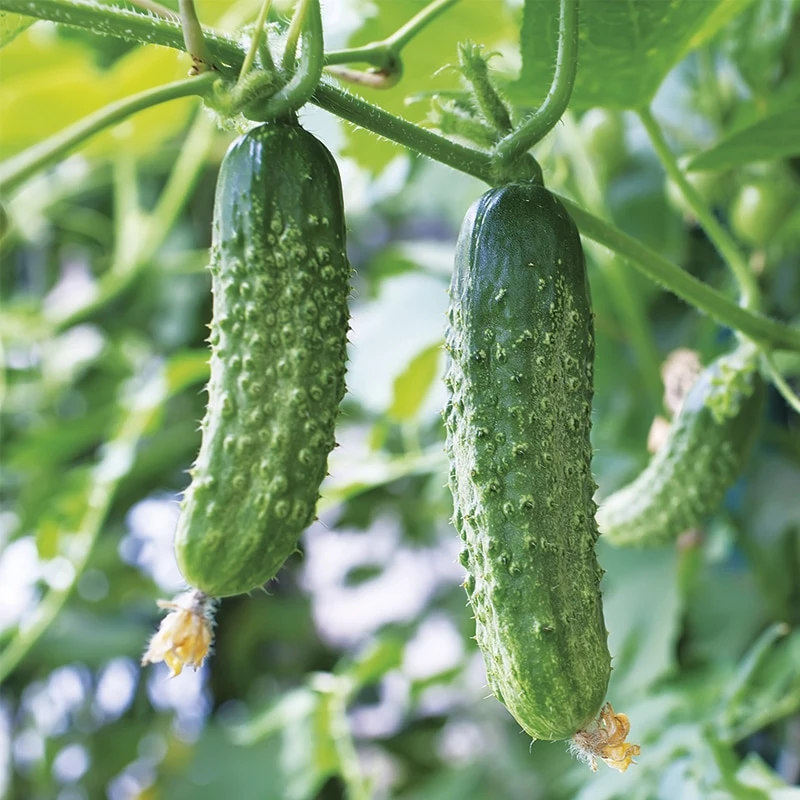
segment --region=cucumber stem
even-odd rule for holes
[[[358,47],[331,51],[325,55],[325,66],[331,66],[356,62],[370,64],[382,73],[402,73],[401,50],[437,17],[459,0],[434,0],[387,38]]]
[[[800,398],[793,390],[782,374],[769,351],[762,350],[762,356],[771,380],[774,385],[789,406],[798,414],[800,414]]]
[[[664,169],[680,190],[696,218],[719,254],[731,270],[739,286],[741,297],[741,303],[745,308],[757,310],[761,302],[760,292],[755,278],[745,258],[728,232],[717,220],[711,210],[696,189],[689,183],[667,143],[662,130],[649,108],[643,108],[638,111],[639,117],[650,139],[654,149]]]
[[[462,73],[472,91],[474,98],[488,123],[497,131],[498,136],[510,133],[513,128],[509,111],[493,84],[489,76],[487,58],[483,56],[480,47],[471,42],[464,42],[459,47],[459,62]]]
[[[272,4],[272,0],[263,0],[255,25],[255,28],[252,40],[239,74],[239,84],[252,67],[259,49],[267,18]],[[262,52],[262,58],[269,57],[271,63],[271,56],[268,46]],[[274,63],[264,64],[266,69],[274,69]]]
[[[507,163],[514,161],[544,137],[556,124],[567,108],[571,97],[577,70],[578,52],[579,0],[560,0],[558,47],[554,74],[550,89],[540,108],[520,126],[502,139],[495,148],[495,157]]]
[[[594,241],[607,247],[630,261],[638,270],[688,303],[693,305],[717,321],[741,332],[763,346],[800,351],[800,328],[787,325],[736,304],[722,293],[698,280],[645,245],[593,215],[569,199],[559,196],[583,234]]]
[[[302,13],[303,24],[301,52],[297,69],[287,84],[269,98],[263,109],[259,111],[259,117],[265,120],[275,119],[292,113],[308,100],[318,85],[321,77],[324,64],[323,35],[319,0],[307,0],[295,15],[295,19]]]
[[[179,0],[179,6],[181,25],[183,32],[186,49],[193,61],[192,75],[197,75],[214,69],[211,56],[206,46],[202,29],[192,0]]]
[[[309,4],[309,0],[301,0],[298,4],[293,15],[287,35],[285,45],[282,61],[282,67],[285,71],[289,72],[293,70],[295,66],[297,44],[307,16]]]

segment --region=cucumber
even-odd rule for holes
[[[698,526],[718,508],[726,492],[738,478],[754,443],[765,397],[765,385],[757,369],[758,351],[754,345],[744,342],[732,352],[717,359],[701,373],[684,400],[666,439],[646,467],[633,482],[610,495],[601,506],[597,514],[598,524],[605,540],[617,546],[655,546],[675,539],[682,533]]]
[[[531,737],[546,740],[568,739],[591,724],[602,708],[610,675],[610,660],[599,585],[603,573],[595,556],[596,528],[590,439],[594,352],[593,316],[583,253],[577,228],[558,199],[540,185],[518,183],[490,190],[469,209],[457,241],[446,342],[451,361],[446,380],[452,395],[445,411],[455,525],[465,545],[460,560],[468,572],[465,585],[476,621],[476,640],[483,653],[490,688]]]
[[[202,424],[202,444],[181,509],[175,540],[176,557],[185,581],[211,597],[243,594],[271,580],[295,548],[300,534],[312,521],[334,436],[338,406],[344,394],[350,268],[345,251],[345,226],[340,178],[334,158],[316,138],[293,123],[264,124],[246,133],[231,146],[222,162],[215,198],[211,259],[213,310],[208,408]]]

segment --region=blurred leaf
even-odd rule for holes
[[[664,187],[663,174],[652,161],[648,169],[640,169],[620,177],[609,190],[609,198],[615,223],[620,229],[657,250],[668,258],[680,262],[684,254],[687,233],[685,225],[678,215],[670,211]],[[646,298],[652,295],[656,288],[652,281],[642,280],[632,268],[628,266],[627,271],[631,273],[629,280],[637,290],[637,294]]]
[[[307,800],[313,797],[328,777],[337,771],[339,763],[331,727],[333,692],[325,690],[327,684],[336,680],[332,675],[319,673],[312,676],[310,685],[294,690],[280,698],[264,712],[249,722],[231,729],[232,740],[239,744],[253,744],[280,732],[281,749],[280,764],[286,784],[282,798],[289,800]]]
[[[437,446],[429,450],[393,458],[373,454],[371,458],[360,458],[352,464],[337,460],[335,450],[331,460],[331,473],[336,479],[330,479],[323,484],[317,510],[320,513],[375,487],[387,484],[407,476],[441,471],[445,475],[446,463],[443,448]]]
[[[689,170],[717,170],[730,168],[757,161],[774,161],[800,154],[800,105],[777,112],[758,121],[748,127],[731,133],[709,150],[695,156],[688,165]]]
[[[443,351],[442,344],[438,343],[423,350],[414,357],[403,372],[394,380],[394,395],[392,403],[388,410],[388,414],[397,421],[405,421],[415,419],[435,379],[439,377]]]
[[[760,789],[768,794],[769,800],[800,800],[800,788],[789,787],[756,753],[749,753],[742,761],[736,775],[738,781],[745,785]]]
[[[263,800],[268,796],[289,798],[282,775],[280,751],[277,740],[267,740],[248,747],[234,745],[221,727],[213,722],[206,726],[196,743],[188,751],[188,761],[170,765],[169,759],[161,770],[162,775],[156,783],[157,796],[177,800],[218,800],[222,798],[235,798],[239,800]]]
[[[683,655],[687,663],[706,662],[716,662],[727,665],[734,663],[754,637],[763,628],[765,616],[765,604],[752,573],[736,568],[729,564],[707,565],[687,606],[687,635],[683,648]]]
[[[318,702],[318,697],[309,686],[303,686],[286,693],[277,699],[262,712],[246,723],[231,728],[230,732],[232,740],[238,744],[251,744],[266,738],[296,723],[312,714]]]
[[[691,50],[713,36],[752,0],[674,0],[670,3],[634,0],[630,2],[586,3],[581,8],[579,67],[570,106],[577,111],[597,106],[624,109],[633,109],[649,103],[669,70]],[[522,68],[520,79],[511,86],[513,100],[535,107],[541,104],[551,83],[557,49],[559,3],[555,0],[526,0],[521,34]]]
[[[800,630],[789,635],[788,625],[780,623],[769,627],[745,655],[738,667],[736,673],[725,689],[721,719],[723,734],[733,742],[738,741],[777,721],[794,713],[800,708],[800,684],[797,673],[797,666],[800,662]]]
[[[606,624],[610,632],[609,647],[615,655],[611,684],[627,694],[643,689],[675,669],[682,608],[677,586],[677,559],[674,547],[638,551],[603,547],[599,555],[600,562],[607,571],[607,586],[604,596]]]
[[[440,344],[443,332],[447,298],[443,280],[419,273],[405,273],[385,280],[381,285],[379,295],[375,301],[354,307],[352,315],[352,334],[347,382],[350,394],[363,406],[373,412],[384,412],[391,404],[395,380],[405,369],[407,364],[423,350]],[[402,329],[403,336],[396,335]]]
[[[746,554],[763,595],[776,619],[785,620],[795,624],[800,622],[800,609],[796,606],[800,592],[800,519],[795,508],[783,502],[784,498],[800,496],[800,465],[794,460],[775,453],[766,453],[756,464],[745,487],[742,502],[745,513],[745,522],[737,541]]]
[[[405,641],[397,636],[383,635],[373,640],[355,659],[337,667],[336,672],[351,679],[356,689],[374,683],[382,678],[385,674],[401,665],[405,648]]]
[[[0,48],[4,47],[12,41],[21,33],[36,22],[36,18],[26,16],[10,12],[0,11]]]
[[[64,542],[69,540],[70,535],[79,528],[82,517],[86,511],[92,477],[90,468],[82,466],[73,468],[58,477],[45,473],[39,490],[46,489],[45,497],[40,493],[26,496],[23,508],[26,512],[23,518],[25,522],[34,526],[38,555],[44,561],[54,558],[64,551]]]
[[[798,7],[797,0],[760,0],[754,2],[726,28],[721,42],[723,50],[727,52],[742,76],[756,94],[767,93],[775,81],[781,77],[782,65],[781,51],[792,34],[792,16]],[[754,31],[758,32],[757,36],[752,35]]]
[[[54,467],[67,463],[72,459],[97,445],[113,420],[115,408],[112,403],[99,405],[92,409],[92,416],[75,419],[66,419],[62,417],[44,420],[39,424],[31,428],[26,439],[19,439],[6,449],[5,458],[8,467],[15,470],[51,472]]]
[[[165,368],[165,375],[170,392],[175,394],[196,383],[208,380],[209,372],[209,352],[204,349],[193,351],[188,351],[176,354],[171,357]]]
[[[79,662],[94,668],[100,667],[111,658],[124,656],[139,660],[145,643],[151,632],[147,624],[139,620],[121,618],[117,616],[100,615],[65,609],[32,650],[31,657],[46,667],[55,667],[65,664]]]
[[[50,45],[60,57],[41,66],[34,65],[41,46],[29,35],[21,36],[1,51],[0,68],[4,75],[3,93],[0,97],[0,116],[14,123],[0,126],[0,157],[6,158],[53,135],[74,122],[112,102],[142,90],[185,77],[188,66],[184,56],[166,48],[136,48],[120,58],[108,72],[97,69],[89,51],[58,39]],[[198,102],[195,98],[185,98],[145,110],[131,119],[92,138],[80,151],[89,158],[108,158],[123,146],[130,155],[153,154],[164,141],[177,134],[185,125]],[[12,64],[18,59],[31,66],[23,71],[11,70],[6,74],[6,65],[10,60]]]

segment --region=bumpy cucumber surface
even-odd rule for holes
[[[561,203],[541,185],[515,184],[488,191],[472,206],[463,223],[457,245],[446,340],[451,359],[447,380],[452,396],[445,413],[455,524],[465,544],[460,558],[468,573],[465,584],[476,620],[476,639],[483,653],[491,689],[532,737],[548,740],[566,739],[587,726],[601,709],[611,672],[599,585],[602,574],[595,555],[596,529],[590,438],[594,351],[593,315],[579,232]]]
[[[334,425],[344,390],[350,266],[345,255],[345,229],[340,179],[334,159],[319,141],[296,125],[277,123],[257,127],[233,143],[222,162],[215,199],[211,264],[214,307],[210,341],[212,346],[208,409],[202,424],[202,444],[181,509],[176,538],[176,554],[181,571],[188,583],[214,597],[245,593],[271,579],[295,548],[299,536],[313,519],[328,456],[334,445]]]
[[[700,524],[717,509],[727,491],[739,476],[755,439],[763,408],[765,386],[757,370],[757,350],[752,344],[743,344],[731,353],[719,358],[703,371],[687,395],[665,441],[639,476],[631,483],[611,495],[602,503],[597,515],[599,528],[608,543],[623,546],[647,546],[663,544]]]

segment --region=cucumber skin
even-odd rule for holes
[[[233,143],[222,162],[216,191],[210,265],[213,297],[209,399],[202,427],[202,444],[182,506],[175,541],[177,561],[187,583],[216,598],[245,593],[271,580],[296,547],[300,534],[311,523],[334,440],[335,421],[344,391],[350,267],[345,254],[345,228],[341,186],[336,162],[320,141],[296,125],[280,123],[256,127]]]
[[[718,508],[728,490],[738,478],[755,441],[766,395],[766,385],[757,370],[758,351],[752,344],[742,344],[733,352],[720,357],[701,373],[685,399],[665,441],[642,472],[629,484],[610,495],[597,511],[598,524],[605,540],[615,546],[658,546],[676,539],[681,533],[698,526]]]
[[[461,560],[468,573],[465,585],[476,619],[476,639],[484,657],[490,688],[533,738],[551,740],[567,739],[594,720],[605,699],[611,668],[599,585],[603,572],[596,559],[595,484],[591,472],[591,402],[593,394],[594,332],[588,282],[578,230],[561,203],[541,185],[514,184],[486,192],[469,210],[458,238],[446,340],[451,362],[446,381],[453,395],[445,411],[455,525],[464,543]]]

